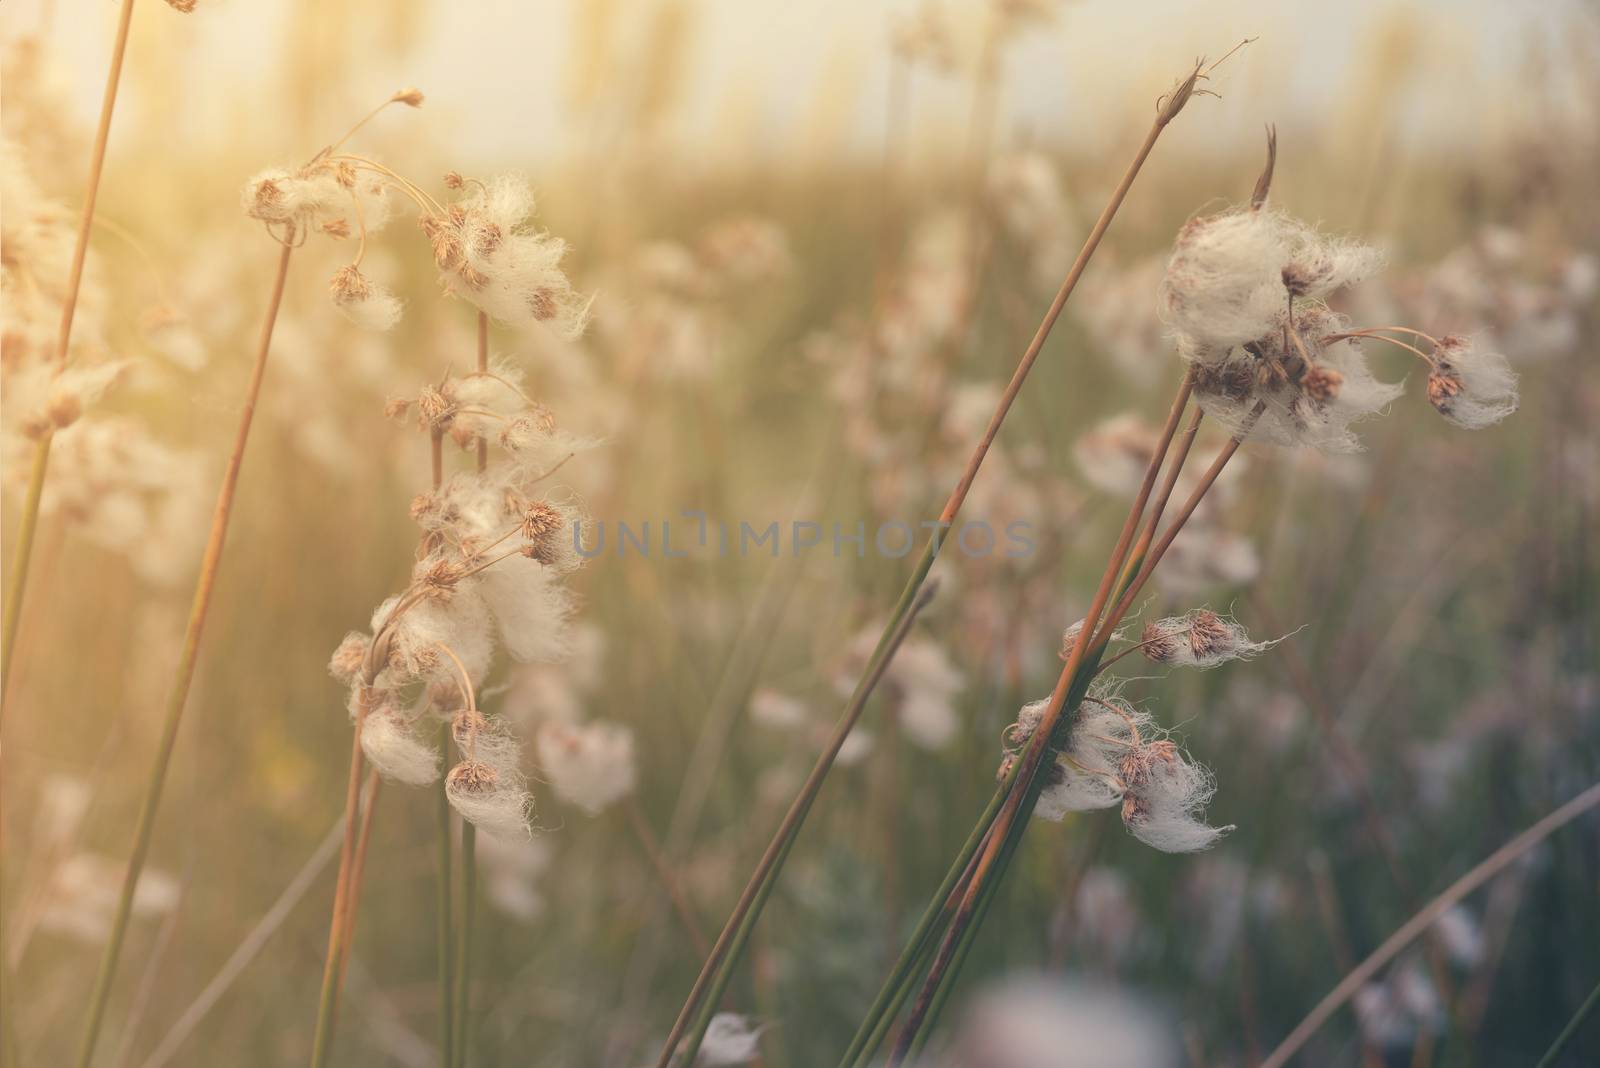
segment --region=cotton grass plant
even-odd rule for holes
[[[562,581],[582,563],[576,541],[583,517],[575,501],[550,480],[591,442],[558,428],[553,413],[530,397],[515,363],[489,357],[490,318],[512,325],[544,324],[567,338],[582,332],[588,309],[560,268],[564,243],[528,225],[534,206],[527,182],[509,175],[486,183],[450,172],[442,184],[455,196],[442,201],[383,164],[332,146],[303,169],[264,172],[245,187],[245,210],[273,227],[317,227],[335,237],[357,236],[356,256],[332,276],[333,303],[360,325],[387,331],[401,317],[398,299],[360,271],[368,236],[387,220],[391,194],[413,204],[443,291],[477,305],[475,358],[471,372],[446,372],[411,397],[390,398],[383,410],[391,419],[411,421],[428,443],[430,484],[409,506],[421,534],[409,585],[374,609],[369,633],[351,632],[334,652],[329,669],[347,688],[353,731],[345,822],[312,1059],[314,1065],[328,1064],[361,890],[379,776],[413,787],[435,787],[441,799],[438,941],[442,1047],[450,1064],[464,1064],[470,1044],[471,972],[477,890],[476,833],[523,839],[532,833],[533,804],[523,769],[522,743],[500,717],[487,718],[477,704],[498,650],[521,662],[558,659],[567,651],[572,599]],[[560,779],[566,793],[600,805],[621,794],[592,797],[596,777],[609,775],[626,757],[600,756]],[[451,809],[461,818],[459,887],[453,884]],[[472,467],[447,476],[446,442],[472,457]],[[394,99],[415,106],[421,94],[406,89]],[[370,786],[362,791],[364,764],[371,764]]]
[[[1240,446],[1248,440],[1339,452],[1360,447],[1350,425],[1381,412],[1401,391],[1374,378],[1356,341],[1385,340],[1424,360],[1430,369],[1429,398],[1448,418],[1458,395],[1452,391],[1442,407],[1436,397],[1458,384],[1485,416],[1452,422],[1483,426],[1515,411],[1514,383],[1505,375],[1485,374],[1470,388],[1454,373],[1448,354],[1465,343],[1445,343],[1406,328],[1355,330],[1319,302],[1377,267],[1375,250],[1324,236],[1267,206],[1276,155],[1276,136],[1269,138],[1268,162],[1247,206],[1189,222],[1179,234],[1162,286],[1162,303],[1187,370],[1087,616],[1070,630],[1063,648],[1066,664],[1050,697],[1026,708],[1007,735],[1016,747],[1001,762],[999,789],[956,859],[842,1063],[865,1064],[880,1044],[923,968],[927,971],[893,1044],[888,1064],[901,1065],[921,1050],[1020,842],[1028,817],[1118,806],[1130,833],[1163,852],[1207,849],[1228,829],[1207,826],[1202,812],[1216,790],[1213,778],[1167,739],[1151,739],[1151,721],[1098,678],[1117,658],[1106,655],[1157,565]],[[1212,611],[1149,622],[1136,649],[1156,663],[1202,667],[1255,656],[1267,647]],[[1209,415],[1231,435],[1164,531],[1161,520],[1204,417]],[[1192,394],[1198,407],[1174,446],[1175,434]],[[1418,336],[1430,344],[1427,352],[1393,336]],[[1499,370],[1504,358],[1490,357],[1487,365]]]
[[[185,166],[182,246],[145,248],[146,213],[92,223],[157,279],[159,305],[141,318],[113,257],[90,256],[41,144],[7,107],[5,453],[21,531],[48,550],[69,531],[72,572],[41,551],[14,660],[21,587],[7,581],[7,867],[0,1063],[63,1059],[61,1025],[86,1026],[81,1063],[277,1060],[460,1066],[513,1056],[536,1063],[1076,1066],[1132,1048],[1142,1066],[1338,1057],[1448,1064],[1469,1043],[1555,1059],[1585,1046],[1584,959],[1545,942],[1584,943],[1589,854],[1567,827],[1596,809],[1584,656],[1590,385],[1581,370],[1597,275],[1577,233],[1553,236],[1486,206],[1459,235],[1431,199],[1396,231],[1399,262],[1283,210],[1361,219],[1328,176],[1354,173],[1341,157],[1273,179],[1276,151],[1244,204],[1175,219],[1217,184],[1204,165],[1171,177],[1143,164],[1216,68],[1196,63],[1168,94],[1091,231],[1080,195],[1118,177],[1002,123],[1011,44],[1064,11],[1006,0],[963,13],[925,4],[893,36],[883,163],[735,176],[671,168],[669,88],[690,16],[667,4],[637,44],[606,5],[581,5],[583,116],[618,120],[539,193],[487,163],[419,181],[376,115],[423,99],[403,89],[305,162],[210,161],[129,156],[127,189]],[[584,518],[650,517],[700,501],[712,517],[942,517],[937,538],[819,568],[795,557],[584,560]],[[204,360],[254,324],[234,202],[277,243],[268,312],[232,450],[177,441],[229,372]],[[170,695],[126,871],[108,844],[133,714],[100,715],[83,666],[104,664],[133,709],[153,684]],[[947,167],[926,167],[924,86],[940,78],[971,99]],[[163,650],[156,587],[187,575],[208,541],[183,648]],[[356,63],[326,70],[310,38],[286,67],[300,96],[337,100]],[[212,596],[232,511],[235,543],[264,579],[234,608]],[[973,518],[1030,531],[1024,557],[970,556],[958,530]],[[210,528],[182,493],[210,453],[229,462]],[[154,844],[156,809],[168,785],[187,834]],[[69,365],[54,365],[66,277],[76,289]],[[52,476],[30,506],[25,477],[43,440]],[[287,286],[315,257],[314,299],[299,307]],[[1493,449],[1456,431],[1496,426],[1526,407]],[[175,745],[191,689],[227,717],[193,717]],[[1379,421],[1387,410],[1425,401],[1441,419]],[[85,1013],[84,945],[105,956]],[[354,10],[317,13],[338,36],[365,23]],[[994,359],[1027,345],[1009,381],[989,381]],[[1406,191],[1406,171],[1374,165],[1369,182]],[[610,197],[642,175],[667,178],[647,196]],[[142,972],[113,1007],[121,956]],[[316,147],[290,106],[270,116]],[[252,482],[238,481],[253,421]],[[317,814],[343,781],[343,812]]]

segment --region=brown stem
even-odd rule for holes
[[[292,246],[285,242],[282,249],[233,446],[219,492],[191,606],[182,653],[172,679],[163,731],[144,797],[110,940],[105,948],[91,1001],[79,1058],[82,1068],[91,1063],[132,906],[134,893],[153,835],[155,818],[194,675],[216,578],[218,573],[249,434],[270,351],[271,338],[285,288]]]
[[[989,449],[1061,312],[1116,214],[1170,116],[1158,116],[1137,151],[1087,238],[1010,380],[982,437],[975,447],[940,517],[942,523],[951,523],[960,509]]]
[[[630,826],[667,893],[683,927],[689,937],[697,955],[704,957],[709,951],[710,946],[685,890],[668,863],[659,841],[649,826],[633,795],[629,794],[623,804]]]
[[[986,879],[1004,843],[1056,727],[1064,713],[1068,693],[1083,662],[1089,642],[1124,565],[1135,534],[1193,388],[1193,371],[1185,374],[1146,469],[1139,491],[1129,511],[1090,608],[1085,616],[1071,652],[1053,690],[1043,718],[1028,741],[1014,785],[989,832],[970,881],[921,988],[916,1003],[901,1032],[889,1063],[896,1064],[905,1056],[956,953],[961,937],[973,916]]]
[[[1232,438],[1222,448],[1193,491],[1178,514],[1146,558],[1135,578],[1131,581],[1109,617],[1100,639],[1102,645],[1128,612],[1159,562],[1242,443],[1239,438]]]
[[[667,1068],[700,1002],[711,985],[723,956],[727,952],[766,881],[793,834],[803,820],[833,760],[864,709],[868,697],[887,669],[921,611],[933,599],[939,583],[935,579],[924,586],[908,611],[902,615],[881,656],[846,708],[840,722],[762,856],[741,895],[730,918],[713,946],[661,1052],[656,1068]]]
[[[350,883],[349,901],[344,928],[341,938],[341,953],[339,966],[338,987],[342,987],[348,968],[355,924],[360,900],[369,842],[381,780],[377,768],[368,771],[364,794],[366,799],[363,807],[360,833]]]
[[[358,845],[363,754],[360,739],[365,720],[370,710],[370,688],[363,684],[359,695],[351,749],[344,817],[344,830],[332,909],[312,1058],[313,1068],[327,1064],[337,1012],[340,982],[343,974],[344,937],[349,925],[347,915],[350,910],[354,863]]]
[[[1060,314],[1161,134],[1190,99],[1203,70],[1198,63],[1191,73],[1159,103],[1155,119],[1090,232],[1001,397],[989,423],[972,452],[939,518],[941,526],[952,523],[966,498],[987,453]],[[762,859],[704,965],[658,1056],[655,1068],[666,1068],[686,1031],[701,998],[721,964],[721,955],[729,947],[766,879],[809,809],[810,796],[815,794],[861,710],[847,709],[838,731],[819,760]],[[939,542],[931,542],[924,564],[903,596],[914,593],[931,564]],[[862,705],[876,680],[864,679],[858,691]]]
[[[113,117],[130,30],[135,0],[123,0],[113,45],[97,128],[91,152],[85,194],[61,311],[54,355],[54,367],[57,373],[68,363],[69,347]],[[19,625],[33,540],[48,463],[52,431],[47,431],[37,442],[23,519],[19,526],[15,559],[7,584],[3,637],[0,641],[0,714],[3,714],[5,691],[10,680],[13,650]]]
[[[1143,562],[1149,551],[1157,529],[1189,455],[1204,415],[1203,409],[1197,405],[1171,459],[1160,490],[1152,505],[1139,539],[1128,559]]]

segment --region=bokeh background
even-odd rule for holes
[[[1375,354],[1381,375],[1413,386],[1352,458],[1248,448],[1216,504],[1178,545],[1150,612],[1209,605],[1284,643],[1256,661],[1201,674],[1130,670],[1135,694],[1217,774],[1212,820],[1239,828],[1203,856],[1154,854],[1102,813],[1035,827],[948,1015],[955,1064],[1020,1065],[970,1035],[1047,1025],[1053,1064],[1249,1065],[1418,906],[1518,831],[1600,776],[1595,537],[1600,488],[1596,147],[1600,18],[1591,4],[745,3],[729,0],[202,2],[190,16],[149,1],[137,13],[92,250],[82,345],[135,366],[105,405],[106,435],[58,456],[5,725],[3,883],[8,1004],[26,1064],[67,1063],[107,922],[277,246],[239,210],[239,187],[261,168],[305,159],[402,84],[426,91],[422,110],[389,109],[354,144],[433,189],[443,173],[526,172],[595,317],[580,341],[494,330],[564,427],[605,441],[563,474],[599,522],[660,523],[695,509],[727,523],[916,521],[935,515],[976,433],[1164,91],[1192,60],[1250,38],[1162,140],[1056,331],[967,507],[973,519],[1029,522],[1039,550],[1022,559],[947,557],[941,593],[820,800],[729,999],[764,1022],[763,1063],[801,1068],[835,1059],[991,788],[1001,729],[1054,681],[1061,628],[1081,615],[1125,507],[1127,441],[1160,417],[1179,371],[1153,310],[1164,252],[1186,217],[1246,197],[1261,165],[1265,124],[1279,130],[1275,205],[1389,248],[1390,270],[1350,297],[1357,318],[1488,336],[1522,374],[1523,410],[1498,428],[1466,435],[1433,415],[1403,354]],[[351,728],[327,656],[405,578],[417,536],[406,507],[427,481],[427,443],[382,406],[472,358],[474,315],[438,294],[425,250],[404,221],[375,238],[367,260],[408,302],[395,332],[362,333],[326,300],[341,249],[314,245],[294,265],[197,682],[102,1052],[103,1065],[296,1063],[309,1052]],[[536,788],[542,832],[528,847],[485,852],[473,1064],[629,1065],[650,1061],[701,961],[640,839],[659,843],[703,929],[714,935],[807,767],[910,565],[827,543],[801,556],[599,556],[577,576],[583,634],[572,662],[501,671],[491,707],[519,722],[609,720],[633,731],[637,790],[594,818]],[[1591,818],[1555,837],[1439,926],[1440,960],[1408,953],[1323,1030],[1304,1064],[1532,1064],[1600,975],[1600,832]],[[435,1064],[432,795],[388,787],[375,824],[338,1064]],[[76,211],[116,10],[100,0],[6,0],[3,23],[7,227],[17,218],[17,167],[49,202]],[[6,426],[6,535],[27,468]],[[1600,1059],[1592,1025],[1562,1064]]]

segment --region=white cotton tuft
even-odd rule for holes
[[[536,743],[541,768],[558,796],[593,816],[630,794],[636,785],[633,732],[628,728],[617,724],[595,723],[579,726],[546,722],[539,729]]]
[[[451,722],[453,740],[466,759],[486,765],[500,777],[514,779],[519,775],[522,758],[521,743],[503,715],[489,719],[476,710],[463,710],[456,713]]]
[[[391,329],[398,323],[402,314],[402,302],[384,287],[375,283],[369,283],[370,291],[359,298],[335,300],[336,305],[348,320],[365,329],[381,332]]]
[[[388,668],[406,680],[460,681],[459,671],[446,649],[462,662],[473,679],[479,680],[486,676],[493,650],[489,611],[484,599],[470,589],[461,588],[446,596],[426,597],[414,604],[395,619],[391,632]],[[372,626],[375,633],[383,628],[399,598],[389,598],[373,613]]]
[[[759,1039],[764,1028],[757,1026],[751,1018],[733,1013],[721,1012],[712,1017],[703,1039],[697,1060],[698,1065],[723,1066],[749,1063],[759,1057]]]
[[[1085,620],[1079,619],[1064,630],[1059,655],[1062,660],[1068,660],[1081,634]],[[1118,628],[1112,632],[1109,640],[1122,640],[1125,635],[1124,628]]]
[[[912,638],[903,642],[889,669],[892,684],[900,694],[901,700],[898,710],[901,728],[912,743],[924,749],[937,750],[948,744],[958,731],[958,720],[954,701],[965,686],[964,677],[950,662],[942,646],[928,639]]]
[[[520,662],[560,660],[568,652],[569,622],[572,609],[572,594],[559,583],[558,572],[518,555],[482,572],[479,587],[483,600],[492,614],[501,641],[510,657]]]
[[[788,730],[802,726],[810,720],[810,711],[806,703],[797,698],[769,688],[764,688],[756,691],[751,697],[748,713],[752,721],[768,728]]]
[[[589,301],[576,293],[560,265],[567,248],[562,240],[527,227],[534,206],[531,191],[523,180],[510,175],[491,180],[454,204],[446,217],[424,219],[424,228],[431,236],[445,286],[495,319],[514,325],[544,324],[563,337],[577,337],[587,325]]]
[[[1160,439],[1157,431],[1131,412],[1109,419],[1080,436],[1073,446],[1073,457],[1081,473],[1090,484],[1107,493],[1132,494],[1138,490]]]
[[[1315,380],[1323,384],[1315,394],[1300,385],[1283,384],[1260,366],[1260,359],[1241,348],[1217,361],[1196,377],[1195,398],[1206,415],[1234,437],[1286,446],[1306,446],[1332,453],[1360,452],[1363,447],[1350,428],[1355,423],[1382,414],[1403,391],[1403,384],[1381,382],[1371,372],[1356,339],[1346,339],[1322,346],[1304,321],[1312,316],[1297,316],[1297,331],[1316,355]],[[1327,330],[1345,324],[1330,315],[1314,324]]]
[[[337,680],[348,685],[354,683],[360,675],[369,653],[371,642],[369,636],[361,632],[352,631],[347,634],[330,658],[329,665],[329,673]]]
[[[1124,798],[1125,787],[1118,773],[1122,757],[1138,743],[1141,730],[1150,729],[1150,717],[1115,697],[1108,695],[1092,697],[1080,705],[1066,745],[1047,772],[1048,778],[1036,805],[1035,816],[1057,822],[1070,812],[1097,810],[1112,807]],[[1010,739],[1019,745],[1039,727],[1048,706],[1049,698],[1023,707]]]
[[[875,735],[869,730],[856,726],[845,738],[833,762],[839,767],[850,767],[860,764],[870,756],[875,744]],[[830,733],[831,729],[819,724],[817,732],[819,744]]]
[[[1253,581],[1260,574],[1261,562],[1255,544],[1250,538],[1208,523],[1192,521],[1185,525],[1169,548],[1160,568],[1154,574],[1155,581],[1166,591],[1177,594],[1198,595],[1219,586],[1238,586]]]
[[[70,366],[55,373],[48,394],[47,411],[53,424],[58,427],[69,425],[87,408],[99,400],[127,369],[127,364],[118,361],[82,366]]]
[[[426,786],[438,780],[440,757],[437,750],[417,737],[398,710],[385,706],[369,712],[362,725],[361,746],[366,757],[383,777],[412,786]]]
[[[1146,625],[1140,639],[1141,651],[1146,658],[1158,663],[1207,668],[1232,660],[1251,659],[1276,643],[1272,642],[1251,642],[1245,627],[1208,609],[1198,609],[1181,616],[1154,620]]]
[[[1206,849],[1233,827],[1212,827],[1203,822],[1204,809],[1215,793],[1215,780],[1204,766],[1190,763],[1172,743],[1162,741],[1142,746],[1124,757],[1121,771],[1128,790],[1123,800],[1122,814],[1125,825],[1136,838],[1163,852],[1184,853]]]
[[[965,677],[951,662],[943,647],[934,640],[918,635],[905,640],[885,671],[882,688],[894,702],[907,738],[920,747],[933,750],[946,746],[958,731],[959,723],[954,701],[965,687]],[[857,633],[846,656],[833,676],[834,690],[843,697],[851,694],[877,643],[882,629],[874,624]]]
[[[446,795],[449,802],[462,817],[487,834],[526,838],[531,832],[530,824],[532,800],[523,785],[520,776],[497,771],[487,765],[469,760],[456,765],[446,778]]]
[[[1516,411],[1519,405],[1517,375],[1511,370],[1505,355],[1475,347],[1469,338],[1448,337],[1441,340],[1433,353],[1435,365],[1428,381],[1428,398],[1438,412],[1453,424],[1466,429],[1479,429],[1498,423]]]
[[[1046,773],[1052,776],[1039,795],[1034,812],[1035,817],[1058,823],[1071,812],[1094,811],[1112,807],[1121,801],[1123,794],[1116,780],[1103,775],[1086,772],[1065,757],[1058,757],[1053,769]]]
[[[1192,220],[1181,229],[1161,287],[1160,306],[1167,321],[1185,343],[1191,357],[1206,363],[1225,357],[1231,349],[1269,334],[1291,291],[1300,299],[1315,301],[1376,272],[1384,264],[1381,252],[1371,247],[1318,234],[1313,228],[1282,213],[1245,209]]]
[[[271,168],[259,173],[247,182],[242,193],[242,206],[248,216],[270,223],[290,223],[306,227],[319,216],[336,214],[349,203],[349,194],[338,182],[331,169],[292,172],[285,168]]]
[[[1175,1068],[1188,1063],[1172,1019],[1134,990],[1117,986],[1106,979],[1065,981],[1058,976],[1011,975],[974,996],[954,1036],[948,1058],[937,1063],[972,1068]],[[1082,916],[1076,925],[1087,934],[1099,934],[1099,924]]]

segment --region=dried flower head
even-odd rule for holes
[[[529,823],[532,803],[518,775],[494,767],[487,763],[470,759],[453,766],[446,778],[446,795],[449,802],[461,815],[481,831],[492,835],[525,836],[531,831]]]
[[[1194,852],[1208,847],[1233,827],[1211,827],[1204,822],[1204,808],[1215,792],[1215,781],[1207,770],[1188,761],[1177,747],[1168,741],[1156,741],[1135,748],[1125,755],[1120,768],[1126,787],[1122,809],[1123,822],[1135,837],[1164,852]]]
[[[1498,423],[1516,411],[1519,401],[1516,376],[1503,355],[1477,348],[1468,338],[1449,336],[1439,340],[1432,353],[1433,365],[1427,384],[1428,399],[1435,409],[1453,424],[1468,429],[1477,429]]]
[[[1154,620],[1145,625],[1139,646],[1143,655],[1154,662],[1205,668],[1232,660],[1253,658],[1274,643],[1251,643],[1244,627],[1208,609],[1198,609],[1181,616]]]
[[[385,288],[371,281],[352,263],[337,270],[330,281],[330,290],[335,304],[351,321],[364,328],[381,331],[390,329],[397,323],[402,313],[401,302]]]

